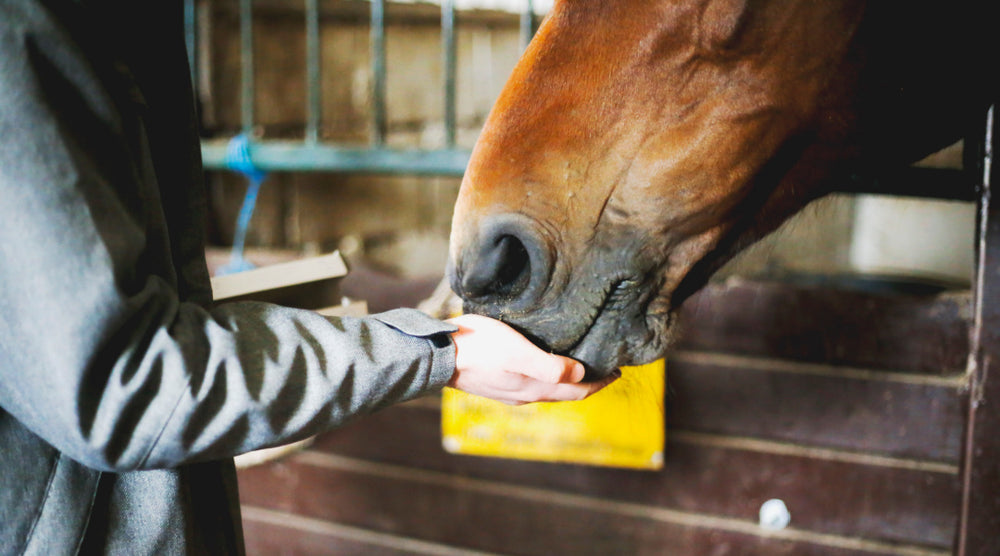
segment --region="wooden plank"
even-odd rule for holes
[[[213,277],[211,281],[214,300],[221,301],[251,299],[272,301],[305,308],[330,306],[340,302],[337,296],[337,284],[348,272],[346,265],[338,251],[325,255],[284,262],[233,274]]]
[[[242,509],[247,555],[270,556],[276,554],[335,554],[339,556],[398,556],[419,554],[437,556],[482,556],[486,553],[433,543],[429,543],[325,521],[245,505]]]
[[[354,556],[401,556],[413,554],[412,552],[377,546],[351,540],[346,540],[332,534],[326,534],[316,531],[305,531],[244,519],[244,531],[246,554],[250,556],[267,556],[279,554],[309,555],[332,554]]]
[[[961,556],[993,556],[1000,553],[1000,382],[998,362],[1000,358],[1000,276],[997,271],[1000,266],[1000,203],[992,199],[993,187],[1000,179],[999,167],[993,155],[1000,132],[1000,122],[993,106],[990,110],[982,195],[980,202],[980,220],[977,235],[977,270],[974,287],[974,322],[970,363],[970,382],[967,421],[963,458],[963,490],[960,525],[956,540],[956,552]]]
[[[964,372],[968,350],[969,298],[967,293],[920,295],[853,290],[806,284],[730,280],[724,283],[711,284],[687,301],[682,309],[685,331],[678,346],[682,349],[712,351],[831,364],[943,375]]]
[[[908,545],[896,545],[828,535],[807,534],[794,530],[763,533],[752,523],[623,503],[508,484],[497,483],[307,452],[281,463],[245,470],[241,491],[242,503],[263,508],[281,508],[305,516],[432,542],[496,552],[526,554],[722,554],[759,555],[888,555],[939,556],[945,552]]]
[[[890,373],[881,373],[885,378],[839,368],[789,365],[780,361],[719,357],[710,354],[675,353],[667,364],[672,394],[669,400],[668,422],[677,427],[704,432],[760,438],[899,457],[958,463],[964,417],[961,382],[921,376],[897,377]]]
[[[445,473],[462,476],[581,494],[611,501],[627,502],[753,521],[763,501],[777,497],[785,501],[793,515],[793,527],[815,532],[948,547],[956,526],[959,484],[954,469],[928,468],[882,461],[865,462],[863,458],[830,459],[830,454],[787,446],[753,445],[737,438],[732,442],[682,431],[670,431],[664,469],[657,473],[482,458],[450,456],[440,448],[438,412],[426,407],[402,406],[371,415],[347,427],[319,436],[312,450]]]

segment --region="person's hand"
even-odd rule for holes
[[[570,358],[545,352],[534,345],[515,330],[501,322],[487,317],[469,314],[448,320],[460,328],[452,334],[456,348],[456,370],[449,383],[451,387],[473,394],[515,405],[539,401],[558,401],[581,400],[603,388],[620,376],[617,372],[598,382],[580,383],[586,373],[582,364]]]

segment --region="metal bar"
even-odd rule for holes
[[[533,2],[532,0],[526,0],[525,8],[520,17],[520,41],[522,50],[526,49],[535,34],[536,29]]]
[[[307,104],[306,140],[307,144],[317,144],[319,137],[319,130],[321,118],[321,82],[319,17],[318,0],[305,0],[306,22]]]
[[[1000,275],[996,272],[1000,264],[1000,206],[992,200],[992,185],[1000,176],[1000,165],[994,165],[994,151],[1000,132],[995,105],[989,110],[986,139],[983,145],[982,184],[978,214],[976,271],[973,284],[973,315],[969,369],[968,407],[962,463],[962,485],[955,553],[959,556],[968,556],[1000,554],[1000,464],[1000,379],[998,375],[1000,360]]]
[[[471,154],[468,150],[453,149],[439,150],[409,150],[378,148],[344,148],[326,144],[306,145],[296,141],[259,141],[253,143],[251,151],[254,166],[264,171],[307,171],[352,172],[379,174],[406,174],[462,177]],[[202,141],[202,155],[204,168],[211,170],[228,169],[227,158],[228,139],[214,139]]]
[[[372,87],[373,133],[373,144],[377,147],[384,146],[387,132],[386,115],[386,58],[385,35],[385,11],[384,0],[371,0],[370,40],[372,73],[373,83]]]
[[[456,52],[455,29],[455,11],[454,0],[442,0],[441,6],[442,14],[441,24],[443,59],[444,83],[444,112],[445,144],[447,148],[454,148],[456,141]]]
[[[255,102],[254,91],[253,21],[252,10],[252,0],[240,0],[239,8],[240,12],[241,66],[241,120],[243,133],[252,134],[254,123],[254,106]]]
[[[197,99],[198,71],[198,66],[197,17],[196,0],[184,0],[184,15],[185,41],[188,58],[191,83],[195,91],[195,96]]]

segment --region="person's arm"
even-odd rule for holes
[[[197,460],[221,457],[302,438],[343,423],[354,416],[433,391],[452,381],[462,388],[462,377],[491,376],[494,354],[461,345],[484,335],[460,333],[451,341],[455,327],[410,310],[359,319],[322,317],[313,312],[257,303],[230,303],[209,310],[179,294],[167,224],[157,197],[163,189],[187,184],[162,184],[149,161],[141,101],[128,86],[129,76],[101,51],[114,43],[85,21],[74,21],[73,30],[34,3],[0,3],[0,246],[0,407],[62,452],[91,467],[113,470],[166,467]],[[514,402],[550,397],[525,381]],[[456,344],[463,363],[456,375]],[[506,370],[533,374],[534,363],[521,370]],[[537,357],[550,357],[529,345]]]
[[[399,402],[442,387],[454,373],[455,349],[447,334],[455,328],[410,310],[362,319],[326,319],[312,312],[256,303],[231,303],[210,310],[179,295],[169,227],[159,200],[164,190],[191,186],[187,183],[160,183],[149,156],[144,114],[157,107],[146,106],[122,65],[110,55],[118,39],[109,22],[87,21],[93,14],[78,4],[59,5],[67,12],[54,17],[43,2],[6,2],[0,5],[0,228],[0,408],[68,456],[98,469],[119,470],[172,466],[190,461],[219,457],[302,438],[388,404]]]

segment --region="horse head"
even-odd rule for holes
[[[861,131],[865,105],[858,100],[866,54],[858,44],[866,4],[859,0],[816,2],[812,0],[557,0],[502,92],[478,140],[460,190],[453,220],[449,274],[453,290],[464,299],[465,309],[504,320],[544,348],[584,361],[593,379],[621,365],[643,363],[663,355],[674,333],[677,307],[721,265],[743,247],[766,234],[809,201],[821,195],[838,164],[858,158],[864,149]]]

